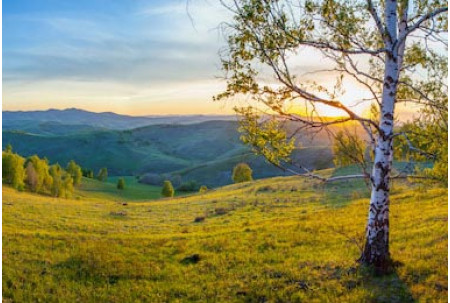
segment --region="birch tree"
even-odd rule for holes
[[[383,1],[361,0],[221,0],[222,4],[233,14],[233,21],[222,24],[221,28],[227,39],[227,47],[220,53],[227,86],[223,93],[215,96],[215,100],[236,98],[248,100],[249,105],[235,109],[242,117],[241,128],[243,139],[275,165],[280,166],[289,161],[294,144],[281,126],[284,119],[298,125],[298,129],[321,129],[350,122],[357,123],[363,128],[367,136],[367,142],[374,156],[373,167],[359,175],[326,179],[316,175],[299,166],[303,175],[329,182],[345,178],[365,177],[370,183],[371,193],[364,249],[359,261],[364,264],[371,265],[380,270],[385,270],[392,264],[389,249],[389,220],[390,186],[394,139],[407,134],[395,132],[395,105],[404,102],[426,107],[438,107],[447,112],[447,2],[435,0],[387,0]],[[336,77],[332,86],[320,81],[306,81],[301,67],[294,63],[306,50],[315,51],[316,57],[329,65],[326,69],[316,70]],[[364,97],[354,102],[366,102],[376,106],[379,114],[377,118],[363,116],[354,111],[347,100],[343,99],[344,81],[350,81],[366,90],[370,97]],[[324,117],[319,108],[326,108],[340,111],[335,117]]]

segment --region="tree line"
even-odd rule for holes
[[[70,160],[65,169],[57,163],[50,166],[47,158],[40,158],[36,155],[25,158],[18,154],[13,152],[12,146],[8,144],[2,154],[2,177],[3,183],[7,184],[16,189],[22,191],[26,190],[32,192],[49,194],[54,197],[62,197],[67,198],[72,196],[74,191],[74,187],[81,185],[82,175],[82,169],[75,161]]]

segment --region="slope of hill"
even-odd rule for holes
[[[256,179],[265,178],[276,176],[292,176],[292,173],[280,169],[270,164],[262,157],[250,152],[246,152],[222,159],[202,163],[198,165],[177,171],[172,172],[168,175],[175,176],[180,175],[183,180],[195,180],[209,187],[222,186],[231,183],[232,168],[240,162],[248,163],[251,168]],[[313,169],[321,169],[328,168],[333,166],[333,155],[329,146],[315,146],[311,147],[300,148],[294,151],[292,158],[296,159],[302,163],[306,168]],[[291,166],[290,168],[295,169],[300,172],[303,172]],[[145,174],[142,178],[145,183]]]
[[[376,277],[358,267],[356,262],[367,215],[367,191],[361,182],[344,182],[323,186],[316,182],[295,177],[279,177],[231,186],[189,197],[130,203],[126,206],[113,201],[98,199],[65,200],[17,192],[7,187],[3,187],[3,299],[7,302],[190,302],[408,302],[447,302],[447,189],[394,182],[391,206],[391,255],[399,264],[395,272],[385,277]]]
[[[50,121],[42,121],[44,122],[29,120],[12,120],[10,121],[4,121],[2,129],[4,131],[9,131],[19,133],[25,133],[41,135],[69,135],[86,133],[96,131],[104,131],[108,129],[99,127],[80,124],[65,124],[60,122]]]
[[[230,183],[231,170],[235,164],[244,161],[249,161],[254,169],[254,178],[284,175],[284,172],[265,162],[263,158],[250,155],[250,149],[241,143],[237,130],[237,121],[208,121],[200,123],[183,125],[154,125],[128,130],[103,130],[73,133],[68,135],[52,135],[34,134],[18,131],[3,130],[3,145],[10,143],[19,154],[26,156],[37,154],[64,165],[72,159],[84,167],[93,169],[97,171],[102,167],[107,167],[110,175],[131,175],[162,174],[181,175],[184,181],[194,180],[200,183],[210,186],[216,186]],[[297,138],[307,148],[299,149],[293,157],[309,168],[328,168],[333,166],[331,150],[328,146],[319,147],[314,145],[329,142],[326,135],[318,136],[312,142],[305,136]]]
[[[161,187],[142,184],[133,176],[126,177],[122,177],[125,181],[125,188],[122,190],[117,189],[117,185],[118,177],[108,177],[107,182],[101,182],[95,179],[83,178],[80,186],[75,188],[74,198],[79,199],[95,198],[121,202],[126,202],[144,200],[157,199],[162,197],[161,192]]]

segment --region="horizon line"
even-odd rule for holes
[[[205,113],[183,114],[169,114],[171,113],[163,114],[148,114],[138,115],[126,114],[110,111],[97,111],[74,107],[70,107],[61,109],[51,107],[46,109],[40,109],[18,110],[6,110],[2,109],[2,114],[6,112],[15,113],[39,112],[58,111],[67,111],[74,110],[86,112],[90,113],[103,114],[114,114],[124,116],[143,118],[150,117],[158,117],[179,116],[236,116],[236,114],[231,114],[209,113]]]

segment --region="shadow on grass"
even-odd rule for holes
[[[347,180],[327,184],[319,185],[322,187],[318,190],[322,191],[323,201],[331,207],[336,208],[344,207],[348,205],[355,200],[364,198],[367,199],[370,197],[370,193],[364,181],[362,180]]]
[[[326,263],[318,265],[313,263],[306,262],[300,266],[308,269],[309,276],[306,280],[306,287],[300,287],[301,291],[309,292],[313,297],[315,292],[319,296],[328,293],[333,293],[335,296],[332,302],[346,302],[350,297],[352,302],[356,302],[355,299],[365,303],[401,303],[416,302],[413,297],[412,293],[407,285],[400,277],[395,269],[388,274],[384,275],[377,275],[374,271],[369,268],[361,266],[357,263],[351,266],[344,266],[334,263]]]
[[[376,303],[399,303],[416,302],[408,286],[400,278],[398,274],[395,270],[389,274],[381,276],[374,274],[374,272],[366,268],[360,268],[358,271],[358,280],[360,284],[360,287],[369,292],[365,302]]]
[[[139,280],[148,278],[143,275],[142,271],[138,271],[137,268],[124,268],[122,264],[115,262],[105,262],[91,255],[86,255],[84,256],[72,256],[65,260],[54,265],[52,269],[52,273],[57,276],[79,282],[105,283],[111,285],[117,284],[119,280]]]

